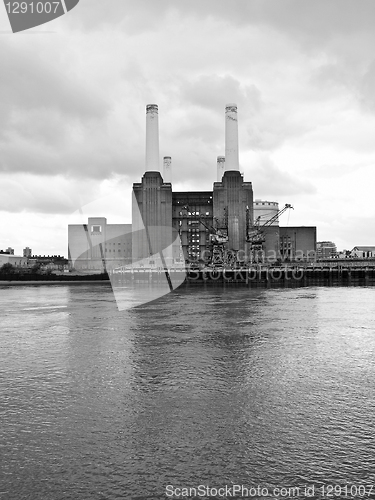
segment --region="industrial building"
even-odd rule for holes
[[[316,226],[303,226],[297,227],[291,226],[293,227],[280,227],[279,230],[280,252],[282,256],[282,261],[314,261],[316,257],[316,253],[315,249],[317,236],[316,235]]]
[[[106,217],[90,217],[86,224],[74,224],[68,226],[68,257],[70,265],[77,270],[92,271],[98,270],[102,271],[125,265],[131,264],[131,236],[132,228],[131,224],[108,224]]]
[[[221,265],[237,263],[241,265],[245,265],[259,258],[272,261],[286,259],[314,260],[315,256],[316,238],[316,227],[290,228],[279,228],[278,219],[279,210],[278,203],[273,201],[253,200],[253,183],[245,181],[239,170],[238,129],[237,107],[234,103],[225,107],[225,156],[217,156],[217,181],[213,183],[213,191],[173,192],[171,180],[172,172],[172,162],[170,156],[164,158],[163,176],[159,169],[159,144],[158,105],[152,104],[146,107],[146,171],[140,182],[133,184],[133,204],[132,225],[138,236],[133,238],[132,249],[133,262],[143,260],[154,251],[149,246],[147,235],[140,232],[141,227],[171,226],[180,236],[183,256],[175,253],[171,256],[173,262],[183,257],[187,263],[198,262]]]
[[[172,157],[166,156],[163,161],[163,174],[160,170],[158,108],[157,104],[148,104],[146,108],[146,170],[140,181],[133,184],[132,203],[132,224],[109,225],[104,217],[89,218],[87,224],[69,226],[69,260],[75,269],[98,269],[118,267],[132,263],[136,266],[173,266],[183,263],[216,266],[246,266],[253,262],[273,262],[285,260],[314,260],[316,245],[316,227],[279,228],[278,219],[280,213],[292,207],[287,204],[280,212],[277,202],[254,199],[252,183],[245,180],[239,169],[238,126],[237,107],[234,103],[225,106],[225,156],[216,157],[216,180],[211,191],[174,192],[172,184]]]

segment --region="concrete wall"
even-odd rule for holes
[[[107,224],[106,218],[102,217],[93,217],[88,219],[88,224],[68,225],[68,255],[70,266],[78,270],[104,271],[104,267],[108,270],[131,262],[131,224]]]
[[[282,259],[288,260],[315,260],[316,248],[316,227],[314,226],[306,227],[308,226],[302,226],[298,227],[279,227],[280,241],[280,252]]]
[[[229,239],[227,245],[227,250],[243,251],[248,255],[248,250],[246,241],[247,229],[247,224],[252,225],[253,219],[253,197],[252,184],[249,182],[244,182],[243,177],[239,171],[231,170],[225,172],[221,183],[215,181],[213,191],[213,212],[214,220],[218,228],[227,229]]]
[[[172,242],[172,187],[170,183],[164,183],[160,172],[156,171],[148,171],[143,175],[141,183],[133,183],[132,223],[133,230],[132,253],[133,263],[149,258],[153,261],[160,256],[160,252],[164,251],[163,256],[168,260],[168,264],[172,264],[172,255],[166,255],[165,251]]]

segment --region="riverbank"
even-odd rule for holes
[[[72,281],[64,280],[66,281],[56,280],[48,281],[44,280],[40,280],[34,281],[35,280],[20,281],[22,280],[14,281],[0,281],[0,286],[10,286],[33,285],[72,285],[77,286],[86,284],[101,285],[107,285],[111,284],[109,280],[80,280]]]
[[[313,268],[272,268],[268,268],[229,270],[213,270],[191,271],[187,273],[187,282],[190,284],[220,284],[224,285],[232,283],[240,283],[245,284],[250,287],[279,287],[302,286],[375,286],[375,268]]]
[[[310,286],[375,286],[375,267],[317,267],[313,268],[295,267],[268,267],[260,266],[255,268],[239,269],[213,269],[209,268],[185,271],[170,270],[169,276],[174,289],[182,283],[196,285],[215,285],[224,286],[232,284],[241,284],[250,287],[287,287]],[[110,280],[107,273],[89,275],[79,274],[56,275],[14,274],[6,276],[0,274],[0,286],[9,285],[52,285],[67,284],[71,285],[88,284],[109,284]],[[130,272],[118,273],[111,276],[112,286],[121,286],[127,284],[157,284],[165,281],[166,277],[164,271],[134,269]]]
[[[91,283],[92,284],[98,284],[109,283],[109,277],[107,273],[85,275],[81,274],[55,274],[17,273],[13,273],[11,274],[0,274],[0,285],[17,285],[60,284],[70,284],[75,285]]]
[[[185,279],[181,279],[185,271],[171,271],[169,275],[172,283],[185,283],[193,285],[209,285],[224,286],[232,284],[239,284],[252,287],[333,286],[375,286],[375,267],[345,267],[340,266],[334,267],[274,267],[258,266],[258,267],[238,269],[218,269],[206,268],[186,271]],[[165,281],[165,275],[163,271],[141,270],[134,269],[130,272],[119,273],[112,276],[112,281],[115,286],[130,283],[150,284]]]

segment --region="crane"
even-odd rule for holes
[[[269,219],[265,221],[261,226],[260,223],[260,215],[256,220],[253,228],[249,229],[247,235],[246,241],[250,243],[252,246],[256,246],[260,245],[265,242],[265,236],[263,230],[277,220],[279,216],[283,214],[286,210],[290,209],[294,209],[291,204],[285,204],[285,206]]]
[[[227,231],[221,227],[214,227],[210,224],[206,223],[200,215],[195,215],[196,219],[209,231],[209,242],[212,247],[211,263],[218,265],[223,262],[224,245],[228,242],[228,238]],[[187,213],[189,214],[194,212],[188,204],[184,204],[181,208],[189,212]],[[219,220],[215,218],[217,225]]]

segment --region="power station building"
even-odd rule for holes
[[[133,184],[132,203],[132,225],[109,225],[104,218],[91,218],[86,225],[69,225],[69,260],[75,269],[90,269],[107,267],[116,267],[128,264],[147,266],[177,265],[184,262],[224,265],[246,265],[258,259],[272,261],[283,259],[315,260],[316,227],[279,228],[278,219],[279,208],[277,202],[254,200],[252,182],[245,181],[239,169],[238,128],[237,108],[236,104],[228,104],[225,109],[225,156],[217,156],[217,179],[211,191],[174,192],[172,188],[172,161],[170,155],[163,158],[163,175],[160,171],[158,109],[157,104],[148,104],[146,108],[146,170],[140,181]]]
[[[171,255],[172,263],[183,259],[187,262],[212,262],[219,257],[214,255],[220,248],[230,253],[229,257],[245,264],[254,259],[254,243],[250,237],[252,229],[258,226],[264,235],[262,246],[262,258],[275,260],[284,258],[306,260],[315,259],[316,227],[290,228],[279,228],[277,215],[279,211],[278,203],[253,199],[252,183],[245,181],[239,169],[238,128],[237,107],[234,103],[225,107],[225,156],[217,156],[217,181],[213,183],[213,191],[173,192],[171,180],[172,174],[172,166],[171,157],[164,157],[163,176],[159,169],[159,144],[158,105],[152,104],[146,107],[146,170],[140,182],[133,184],[133,197],[132,228],[139,235],[132,240],[132,257],[134,262],[144,259],[154,251],[149,246],[146,235],[139,232],[142,227],[171,226],[180,235],[182,250]],[[271,218],[271,223],[266,225]]]
[[[212,259],[213,235],[218,234],[227,240],[226,247],[237,253],[241,250],[245,256],[248,252],[246,239],[248,228],[253,224],[253,192],[251,182],[245,182],[239,170],[238,149],[238,126],[236,105],[227,105],[225,120],[226,125],[225,132],[226,141],[225,158],[218,159],[218,166],[225,165],[221,179],[213,184],[213,191],[183,192],[173,192],[171,181],[171,157],[164,157],[164,180],[159,170],[158,106],[154,104],[146,106],[146,171],[140,183],[133,184],[133,199],[132,226],[139,236],[133,237],[132,254],[133,261],[138,261],[147,257],[150,253],[147,237],[139,231],[142,227],[171,226],[180,236],[183,255],[178,245],[175,246],[180,255],[171,254],[172,261],[184,259],[188,262],[197,261],[208,261]]]

